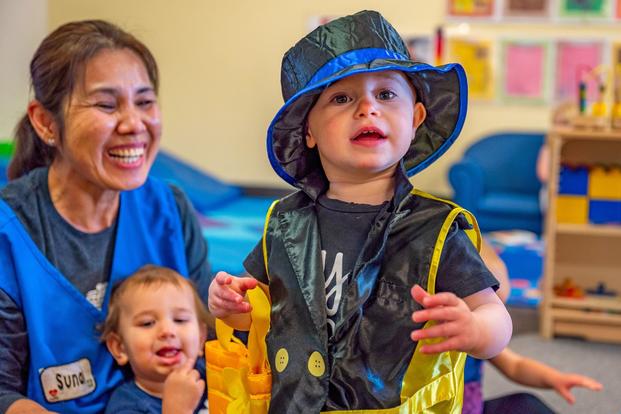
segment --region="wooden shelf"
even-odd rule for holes
[[[566,224],[556,222],[558,182],[554,177],[559,177],[561,163],[585,165],[617,163],[621,156],[621,130],[555,128],[549,132],[547,143],[550,148],[549,210],[546,215],[546,244],[544,277],[542,287],[543,299],[541,307],[541,334],[549,339],[555,335],[569,335],[597,341],[621,343],[621,296],[612,297],[588,295],[584,298],[568,298],[555,296],[554,286],[569,277],[580,287],[594,286],[602,282],[611,289],[621,291],[621,225]]]
[[[589,310],[610,311],[619,313],[619,317],[621,318],[621,299],[618,297],[607,297],[588,295],[584,298],[565,298],[556,296],[552,299],[552,303],[555,307],[564,308]]]
[[[582,236],[586,235],[601,236],[606,236],[621,237],[621,225],[605,225],[583,224],[578,224],[558,223],[556,226],[556,231],[560,234],[572,235],[573,234]]]
[[[602,311],[598,312],[586,312],[578,310],[564,309],[554,309],[553,311],[554,319],[560,321],[564,321],[585,323],[600,324],[617,325],[621,328],[621,314],[610,314]]]
[[[556,320],[553,325],[553,331],[557,334],[561,335],[578,337],[593,341],[613,343],[621,343],[621,326],[606,324],[583,323],[575,321],[567,322],[560,320]]]
[[[621,130],[608,128],[604,129],[583,129],[561,128],[551,129],[550,134],[558,135],[562,140],[607,140],[618,141],[621,134]]]

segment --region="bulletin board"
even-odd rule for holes
[[[559,0],[558,11],[560,17],[579,18],[609,18],[611,15],[611,11],[610,2],[607,0]]]
[[[556,79],[554,97],[558,101],[576,100],[578,91],[577,86],[581,80],[587,82],[587,101],[594,101],[597,97],[598,92],[597,87],[597,79],[592,77],[587,77],[588,73],[601,66],[603,63],[604,43],[600,41],[563,40],[556,43],[555,78]]]
[[[549,52],[550,46],[549,42],[516,40],[505,40],[502,44],[501,56],[499,66],[505,69],[500,71],[499,80],[499,91],[502,100],[508,103],[533,103],[542,104],[547,101],[549,88]]]
[[[550,0],[505,0],[502,10],[502,16],[509,18],[550,18]]]
[[[494,15],[495,0],[448,0],[447,15],[455,17],[490,17]]]
[[[464,67],[468,81],[468,91],[470,99],[481,100],[489,100],[493,99],[495,95],[493,63],[492,58],[492,42],[488,40],[476,39],[464,39],[454,38],[448,40],[448,45],[447,49],[448,57],[448,61],[460,63]]]

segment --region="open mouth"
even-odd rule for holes
[[[145,145],[138,147],[121,147],[115,148],[108,150],[108,155],[114,160],[122,164],[127,164],[129,165],[134,164],[140,160],[145,155],[146,151]]]
[[[379,128],[373,127],[367,127],[360,130],[356,133],[352,139],[354,141],[375,141],[382,140],[386,139],[386,135]]]
[[[173,358],[177,356],[180,352],[179,348],[166,347],[157,351],[156,353],[159,357],[166,358]]]

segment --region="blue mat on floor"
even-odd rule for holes
[[[257,197],[241,196],[237,199],[226,203],[217,208],[200,214],[200,221],[204,236],[208,242],[208,256],[213,272],[225,271],[231,274],[238,275],[244,273],[243,262],[247,255],[255,246],[262,236],[265,216],[273,198],[267,197]]]
[[[543,255],[544,249],[543,242],[535,233],[518,230],[514,231],[500,231],[487,233],[483,236],[493,247],[507,266],[511,287],[511,291],[506,304],[510,306],[533,308],[537,307],[541,300],[541,294],[540,285],[543,267]]]

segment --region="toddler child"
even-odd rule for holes
[[[268,157],[277,174],[300,190],[270,207],[263,238],[243,264],[251,277],[236,278],[221,272],[210,285],[209,304],[212,314],[238,329],[248,329],[250,305],[243,300],[245,291],[258,285],[270,293],[272,310],[267,343],[273,378],[270,413],[291,413],[392,408],[397,412],[461,412],[461,382],[465,352],[485,359],[494,356],[506,346],[511,334],[511,318],[493,290],[498,286],[465,232],[472,227],[456,206],[413,189],[408,177],[430,165],[455,141],[463,125],[468,97],[465,75],[460,65],[452,64],[437,68],[410,60],[406,46],[392,26],[377,12],[365,11],[324,24],[303,38],[283,58],[281,80],[285,102],[268,129]]]
[[[148,414],[171,413],[177,414],[192,413],[204,406],[205,392],[204,371],[201,375],[194,367],[198,357],[202,355],[206,337],[209,315],[191,282],[171,269],[149,265],[143,267],[114,288],[111,295],[108,315],[104,324],[102,337],[117,363],[122,366],[129,364],[133,373],[133,379],[114,390],[105,413],[123,414],[140,413]]]

